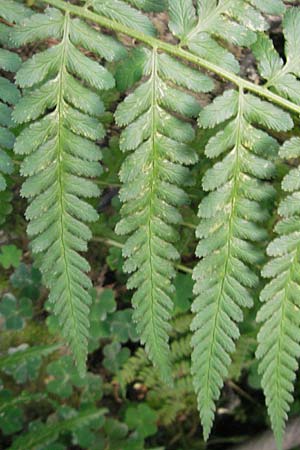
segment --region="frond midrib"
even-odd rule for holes
[[[236,141],[234,149],[236,153],[235,164],[231,202],[230,215],[228,223],[228,229],[227,252],[223,275],[217,300],[217,308],[214,320],[214,324],[212,330],[212,337],[210,341],[209,352],[209,356],[208,358],[209,362],[207,372],[205,391],[206,399],[208,398],[211,374],[212,357],[213,349],[215,345],[217,331],[223,296],[224,286],[228,273],[228,269],[231,256],[231,249],[233,234],[233,222],[235,215],[235,208],[239,185],[240,163],[241,135],[241,130],[243,118],[243,89],[240,89],[239,96],[237,120],[238,127],[237,125]]]
[[[64,262],[65,272],[67,279],[67,301],[70,307],[73,326],[76,331],[75,334],[77,340],[79,340],[80,334],[78,330],[78,324],[75,315],[73,300],[73,296],[71,288],[72,282],[71,283],[70,271],[66,253],[65,236],[65,231],[64,218],[67,214],[64,205],[64,190],[62,161],[63,159],[63,141],[62,137],[63,119],[63,112],[62,112],[64,101],[63,95],[64,75],[66,68],[66,61],[67,49],[69,42],[69,24],[70,18],[67,12],[65,16],[63,40],[62,41],[62,56],[61,65],[58,76],[59,82],[59,89],[57,103],[58,131],[58,154],[57,158],[58,170],[59,197],[60,215],[59,221],[60,237],[62,253],[62,257]]]
[[[153,207],[155,194],[155,186],[157,174],[157,155],[156,138],[157,130],[156,117],[158,104],[157,103],[157,90],[156,86],[157,70],[157,54],[156,49],[153,49],[152,56],[152,72],[151,77],[152,81],[151,110],[152,113],[151,118],[151,138],[150,136],[153,157],[152,158],[152,171],[150,193],[150,199],[148,219],[148,237],[149,259],[150,275],[151,291],[150,295],[151,301],[151,323],[152,331],[155,341],[155,347],[158,355],[160,351],[159,341],[155,324],[154,325],[155,310],[154,287],[155,287],[154,278],[153,260],[152,237],[153,234],[152,229]]]

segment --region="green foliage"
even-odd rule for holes
[[[96,12],[124,25],[145,33],[151,35],[155,35],[155,29],[153,25],[149,19],[139,11],[137,9],[133,8],[124,1],[120,0],[91,0],[90,3],[93,8]],[[149,4],[152,2],[144,1],[133,0],[128,2],[139,8],[149,10],[154,8]],[[158,9],[155,6],[154,9]]]
[[[268,2],[269,6],[265,2],[256,0],[245,3],[244,0],[231,0],[224,2],[201,0],[197,0],[197,8],[195,8],[192,0],[169,0],[169,6],[170,20],[169,27],[173,34],[186,46],[194,53],[233,72],[239,72],[239,65],[233,54],[220,44],[216,38],[220,38],[228,43],[240,46],[247,47],[256,41],[256,31],[265,31],[268,27],[267,22],[260,11],[272,14],[281,14],[285,8],[281,0]]]
[[[8,290],[7,271],[2,274],[3,293],[0,305],[1,327],[5,332],[0,367],[4,377],[17,385],[36,381],[43,386],[47,397],[40,420],[30,423],[25,416],[22,403],[4,390],[5,417],[0,425],[5,435],[20,431],[24,419],[27,431],[12,441],[12,448],[63,449],[69,444],[91,449],[144,449],[145,439],[157,433],[157,423],[172,424],[180,413],[193,414],[197,402],[205,438],[209,436],[224,383],[228,377],[238,380],[244,369],[248,369],[248,383],[255,388],[262,386],[279,449],[291,403],[300,353],[299,284],[299,155],[300,52],[300,7],[286,7],[282,0],[168,0],[87,0],[79,7],[80,1],[42,0],[38,2],[0,0],[0,160],[0,224],[9,213],[11,197],[17,213],[24,208],[18,197],[19,178],[13,166],[18,166],[24,180],[20,196],[28,200],[26,215],[30,247],[49,293],[44,309],[52,314],[46,319],[52,337],[37,324],[37,338],[26,339],[42,316],[46,294],[41,288],[39,271],[21,263],[21,253],[14,245],[1,246],[0,263],[4,269],[18,268],[11,276],[12,292]],[[125,423],[112,419],[106,420],[97,403],[111,389],[111,377],[124,388],[136,382],[146,386],[146,404],[127,404],[122,411]],[[257,317],[262,324],[258,337],[257,363],[253,362],[254,317],[262,281],[260,273],[266,246],[269,260],[261,274],[271,280],[260,293],[264,303]],[[286,57],[280,56],[268,32],[268,14],[282,15]],[[239,77],[240,62],[252,50],[259,76],[265,85]],[[10,217],[2,240],[22,238],[23,224]],[[196,256],[199,260],[193,271],[194,301],[191,275],[193,262],[195,207],[200,201]],[[63,347],[58,357],[52,334],[65,338],[79,371],[73,371],[72,358]],[[126,276],[121,274],[121,264],[129,276],[127,288],[134,291],[131,311],[127,292],[122,286]],[[97,262],[93,267],[83,256],[94,231],[97,245],[89,247],[88,259]],[[211,78],[211,73],[232,83],[224,90]],[[273,208],[279,202],[275,240],[269,230],[277,218]],[[164,35],[167,25],[173,36],[157,40],[157,31]],[[98,376],[86,371],[89,352],[88,368],[95,363]],[[139,337],[145,348],[131,352]],[[97,251],[100,244],[116,245],[104,252]],[[245,308],[253,308],[243,325]],[[99,201],[99,186],[108,187]],[[181,255],[187,267],[177,263]],[[282,181],[283,200],[277,181]],[[30,346],[42,336],[39,346]],[[41,356],[52,358],[48,365]],[[197,116],[199,128],[195,133]]]
[[[128,359],[130,355],[130,351],[127,347],[122,348],[119,342],[113,342],[105,346],[103,350],[104,357],[103,364],[106,369],[114,373],[116,373]]]
[[[174,330],[171,337],[170,356],[172,362],[174,386],[166,385],[162,385],[160,378],[157,373],[147,360],[147,356],[144,350],[140,348],[135,353],[123,366],[118,377],[122,385],[124,391],[131,385],[138,390],[141,386],[145,386],[147,390],[147,403],[156,411],[159,422],[167,426],[176,421],[180,413],[187,415],[196,409],[196,403],[190,373],[190,353],[191,353],[189,328],[191,321],[191,314],[182,314],[175,317],[172,322],[172,329]]]
[[[174,281],[174,285],[176,290],[175,292],[174,299],[173,298],[175,309],[175,313],[183,313],[189,311],[191,306],[191,302],[193,297],[193,281],[191,276],[186,274],[178,273]]]
[[[116,83],[117,88],[122,92],[126,91],[142,78],[145,55],[143,49],[139,48],[135,48],[129,53],[127,58],[123,58],[118,64],[115,75]]]
[[[0,393],[1,406],[0,407],[0,428],[3,434],[6,435],[12,434],[21,430],[23,425],[23,417],[22,410],[17,406],[21,401],[20,397],[16,400],[13,395],[9,390],[1,390]]]
[[[21,430],[23,425],[23,419],[24,419],[22,410],[20,409],[20,405],[30,403],[41,399],[43,395],[37,394],[31,394],[23,391],[21,395],[15,398],[13,394],[10,390],[4,389],[0,391],[0,398],[1,402],[0,407],[0,428],[3,434],[6,435],[12,434]]]
[[[32,430],[16,439],[11,447],[11,450],[24,450],[44,448],[51,443],[56,440],[59,435],[64,432],[82,427],[102,417],[106,410],[104,409],[100,409],[96,410],[92,409],[93,410],[84,410],[81,412],[75,413],[69,418],[55,422],[46,424],[40,424]]]
[[[13,267],[17,268],[19,266],[22,253],[22,251],[15,246],[13,245],[6,245],[1,247],[0,260],[0,264],[6,269]]]
[[[1,328],[8,330],[16,330],[24,328],[26,318],[31,317],[32,313],[32,305],[30,299],[23,298],[18,301],[13,294],[7,293],[2,297],[0,305],[0,317],[5,320]]]
[[[259,62],[259,71],[262,78],[266,80],[267,87],[274,89],[281,95],[298,104],[300,100],[300,83],[298,79],[300,72],[300,61],[296,54],[296,50],[300,43],[298,34],[300,27],[300,11],[295,8],[291,8],[286,13],[283,22],[283,32],[285,39],[285,51],[286,61],[285,64],[275,49],[272,40],[264,34],[259,35],[258,39],[252,46],[254,54]]]
[[[134,354],[124,365],[118,375],[118,380],[121,382],[122,390],[125,393],[133,389],[137,392],[146,392],[145,398],[148,404],[156,411],[159,423],[169,427],[177,424],[181,417],[188,417],[192,418],[196,411],[197,405],[190,369],[191,348],[190,343],[191,338],[190,327],[193,316],[189,313],[180,313],[175,315],[172,321],[171,348],[171,357],[173,370],[174,386],[162,385],[161,381],[157,373],[147,360],[147,356],[144,350],[140,348]],[[234,380],[238,381],[243,373],[254,365],[255,338],[249,333],[241,337],[237,345],[236,351],[232,356],[232,364],[230,370],[230,375]]]
[[[103,415],[96,420],[70,425],[70,429],[61,431],[61,437],[48,429],[49,425],[67,421],[79,413],[101,407],[102,403],[112,399],[112,389],[107,381],[112,373],[116,373],[131,353],[129,349],[121,346],[119,339],[129,340],[132,332],[131,311],[127,310],[122,318],[116,312],[115,291],[108,289],[103,289],[97,294],[96,290],[91,292],[93,300],[91,311],[96,325],[96,316],[100,317],[101,323],[110,322],[106,335],[92,341],[96,359],[97,352],[101,348],[104,358],[100,375],[89,372],[83,380],[74,369],[71,356],[65,355],[66,349],[59,344],[30,347],[25,344],[14,347],[13,342],[24,342],[25,335],[32,330],[33,322],[30,316],[23,320],[23,329],[6,330],[1,345],[0,370],[4,380],[0,384],[0,427],[2,434],[0,441],[5,447],[11,447],[6,443],[13,441],[12,448],[19,448],[21,438],[14,434],[22,430],[22,437],[28,432],[28,441],[22,445],[45,450],[61,450],[73,445],[96,450],[108,448],[116,450],[121,448],[141,450],[145,448],[143,430],[154,429],[154,420],[147,426],[148,409],[138,423],[129,425],[112,419],[105,419]],[[27,290],[34,282],[39,281],[36,270],[32,271],[22,264],[11,277],[8,288],[16,294],[15,300],[18,304],[21,300],[18,295],[29,294],[36,296],[36,291]],[[33,313],[35,317],[43,291],[39,290],[39,295],[33,305]],[[114,417],[124,418],[126,411],[115,409]],[[37,334],[39,340],[51,341],[48,333]],[[118,327],[123,319],[131,323],[131,327],[125,322],[123,331],[118,332]],[[34,435],[41,433],[43,442],[36,443]],[[110,345],[111,349],[108,356],[107,347]],[[32,341],[34,337],[29,333],[29,337]],[[6,303],[1,300],[0,307]],[[115,330],[111,332],[114,323]],[[110,339],[112,344],[107,344]]]
[[[99,189],[88,178],[98,176],[102,172],[98,162],[102,152],[93,142],[103,138],[105,132],[98,120],[104,110],[103,104],[97,92],[114,87],[114,80],[111,74],[103,67],[77,49],[76,44],[98,55],[111,59],[118,56],[120,47],[110,38],[101,36],[78,19],[72,19],[55,9],[49,9],[43,14],[36,14],[23,22],[21,26],[15,29],[12,38],[15,45],[21,45],[49,37],[58,39],[60,43],[34,56],[23,64],[16,77],[17,83],[23,88],[30,88],[15,108],[13,118],[18,124],[33,122],[20,133],[15,146],[15,154],[26,155],[21,167],[22,175],[28,177],[22,188],[22,195],[31,201],[25,215],[29,221],[28,232],[32,239],[32,251],[40,255],[39,264],[46,284],[50,291],[50,300],[54,305],[54,312],[58,316],[63,333],[73,352],[80,374],[84,374],[87,351],[88,313],[91,300],[89,293],[91,283],[85,273],[89,270],[89,266],[79,253],[86,250],[91,234],[85,223],[97,220],[97,213],[85,199],[99,195]],[[78,82],[78,78],[83,80],[86,86]],[[112,44],[107,56],[107,45]]]
[[[120,235],[131,234],[124,247],[123,254],[127,259],[123,269],[129,273],[135,272],[128,281],[128,288],[138,288],[132,300],[135,311],[134,316],[140,336],[154,365],[159,369],[164,380],[171,382],[171,372],[168,351],[168,322],[173,305],[171,300],[174,290],[171,280],[175,275],[172,261],[180,257],[173,243],[178,237],[172,225],[178,224],[182,218],[176,208],[187,202],[187,196],[180,187],[189,183],[189,172],[185,166],[196,162],[197,156],[188,143],[193,140],[194,132],[190,124],[174,116],[169,112],[175,112],[187,117],[194,117],[199,111],[199,105],[193,96],[175,88],[175,84],[197,92],[210,90],[213,85],[209,78],[167,56],[144,50],[144,72],[147,79],[119,105],[116,114],[116,121],[121,126],[127,125],[121,136],[120,143],[121,151],[135,151],[125,159],[120,174],[121,180],[124,184],[120,192],[120,197],[124,204],[121,211],[123,218],[115,230]],[[168,83],[171,79],[173,86]]]
[[[27,265],[23,263],[21,263],[11,276],[10,281],[12,286],[17,293],[19,298],[27,298],[31,300],[37,300],[40,294],[41,284],[41,275],[39,271],[35,268]]]
[[[8,182],[8,176],[12,174],[14,169],[11,153],[14,143],[15,137],[10,129],[13,125],[11,117],[11,106],[15,104],[19,99],[20,95],[19,91],[15,85],[11,81],[0,75],[0,225],[4,222],[6,216],[11,210],[10,201],[12,196],[6,190]],[[28,15],[29,11],[21,5],[13,1],[9,0],[8,2],[0,4],[0,18],[4,19],[7,23],[2,23],[0,29],[0,45],[3,46],[7,44],[9,40],[9,35],[10,29],[8,23],[16,23]],[[21,59],[18,55],[3,48],[0,48],[0,67],[1,71],[12,72],[16,72],[21,64]]]
[[[72,370],[72,361],[69,356],[65,356],[60,358],[60,359],[50,363],[47,368],[47,372],[50,376],[50,380],[47,384],[47,391],[57,395],[62,398],[66,398],[71,396],[73,391],[73,386],[80,387],[84,386],[84,380],[80,377],[76,371]]]
[[[267,253],[272,259],[267,263],[262,272],[263,277],[272,279],[265,287],[261,293],[261,301],[265,303],[259,312],[257,318],[263,325],[258,336],[258,344],[257,356],[260,361],[259,371],[262,375],[262,384],[272,425],[279,447],[283,438],[285,423],[290,406],[293,400],[293,384],[300,354],[300,335],[299,331],[300,319],[298,312],[299,278],[297,274],[299,241],[297,223],[299,212],[297,206],[297,198],[299,194],[298,167],[289,171],[282,181],[282,190],[289,194],[280,203],[278,213],[281,219],[275,226],[275,232],[280,236],[268,245]],[[284,63],[274,48],[272,42],[265,36],[261,36],[255,45],[254,52],[259,61],[259,67],[262,77],[267,80],[267,84],[279,93],[295,102],[299,102],[300,83],[297,78],[300,73],[300,62],[295,53],[296,48],[299,44],[300,18],[300,11],[294,7],[287,11],[283,21],[283,31],[285,38],[285,48],[286,62]],[[294,137],[280,148],[279,155],[282,159],[287,160],[298,158],[300,140]]]
[[[18,361],[16,365],[10,363],[8,367],[3,368],[4,373],[11,376],[15,381],[18,385],[33,381],[37,379],[42,361],[41,354],[32,355]],[[22,352],[24,346],[25,350],[28,345],[24,344],[17,348],[10,348],[10,352]]]
[[[197,229],[197,236],[201,239],[196,251],[197,256],[201,259],[194,271],[195,286],[194,291],[197,296],[191,308],[196,315],[192,323],[193,337],[192,371],[205,438],[208,438],[212,426],[215,408],[215,402],[218,398],[231,361],[230,356],[235,350],[234,342],[239,336],[239,330],[236,324],[243,319],[242,307],[253,307],[253,290],[258,286],[258,277],[253,267],[262,262],[262,252],[259,243],[267,240],[267,232],[261,225],[269,219],[268,206],[275,194],[275,189],[264,181],[273,179],[275,172],[275,165],[268,159],[278,148],[277,142],[265,132],[255,127],[255,124],[278,131],[285,131],[293,128],[293,123],[289,115],[278,108],[249,94],[244,94],[242,88],[239,93],[228,90],[200,113],[199,125],[205,128],[212,127],[227,121],[223,129],[210,139],[205,149],[206,155],[210,158],[223,157],[203,176],[203,189],[210,192],[200,203],[199,211],[200,223]]]
[[[51,345],[44,345],[26,348],[26,349],[15,351],[8,355],[0,357],[0,370],[6,369],[9,367],[17,366],[21,362],[26,360],[30,360],[31,358],[38,357],[46,356],[59,348],[59,344],[53,344]]]
[[[145,404],[140,404],[135,407],[131,405],[126,411],[125,418],[125,422],[130,429],[136,429],[141,436],[145,438],[152,435],[156,433],[157,429],[156,423],[157,417],[156,413],[149,406]]]
[[[154,12],[160,12],[165,10],[167,6],[167,1],[165,0],[126,0],[127,2],[132,4],[134,6],[139,9],[141,9],[147,12],[153,11]]]
[[[110,336],[110,330],[111,318],[116,309],[116,302],[114,296],[113,290],[106,289],[98,297],[95,292],[93,296],[94,300],[91,307],[90,314],[90,333],[89,350],[91,351],[99,346],[98,345],[99,339],[104,338]]]
[[[272,279],[265,287],[261,293],[261,300],[264,304],[258,314],[258,321],[264,323],[258,336],[259,345],[257,351],[257,356],[260,360],[259,371],[262,375],[262,383],[271,420],[273,429],[279,445],[282,441],[285,423],[290,406],[293,400],[293,385],[300,355],[300,338],[299,327],[300,323],[299,306],[299,229],[298,224],[299,210],[296,199],[299,195],[298,168],[293,168],[285,177],[282,182],[282,189],[289,194],[281,202],[278,210],[281,220],[275,225],[275,232],[279,235],[268,246],[267,253],[272,258],[265,266],[262,275]],[[299,151],[299,139],[294,137],[291,141],[287,141],[280,150],[280,156],[287,159],[294,158]]]

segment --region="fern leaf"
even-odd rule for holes
[[[126,26],[137,30],[153,36],[157,33],[153,25],[146,15],[142,14],[139,10],[133,8],[122,0],[91,0],[91,5],[96,12],[120,23]]]
[[[266,86],[275,90],[281,95],[296,103],[300,103],[300,82],[298,78],[300,74],[300,62],[296,50],[300,44],[299,36],[300,28],[300,13],[299,8],[289,8],[285,14],[283,22],[283,31],[285,38],[285,43],[286,64],[275,50],[272,40],[266,35],[260,34],[256,42],[252,47],[253,52],[259,63],[258,67],[261,76],[267,81]]]
[[[35,450],[39,448],[43,448],[48,445],[56,441],[61,433],[68,432],[87,425],[102,417],[106,413],[106,409],[91,409],[76,413],[73,417],[55,422],[51,422],[40,425],[38,428],[24,433],[15,440],[10,448],[12,450]]]
[[[286,420],[293,397],[293,383],[298,365],[297,361],[300,355],[300,337],[297,328],[299,324],[298,303],[299,281],[297,276],[298,264],[299,231],[297,226],[299,210],[298,206],[299,188],[299,168],[290,170],[283,180],[282,185],[283,190],[290,193],[281,203],[279,209],[279,214],[283,219],[276,225],[275,230],[279,236],[269,246],[267,250],[268,255],[273,258],[264,268],[262,274],[271,280],[261,293],[261,300],[265,303],[258,314],[257,320],[263,323],[258,338],[258,344],[257,356],[260,360],[259,370],[262,375],[262,384],[273,429],[279,447],[281,447]],[[267,81],[266,86],[272,88],[281,95],[299,104],[300,98],[300,83],[298,79],[300,72],[300,66],[299,59],[296,55],[296,47],[299,43],[300,21],[300,13],[298,8],[289,8],[286,13],[283,22],[283,30],[286,41],[285,50],[287,62],[283,61],[274,48],[272,41],[267,36],[260,36],[253,48],[254,55],[258,58],[260,75]],[[294,138],[284,144],[280,151],[280,156],[284,159],[298,158],[300,153],[299,148],[300,142],[298,138]]]
[[[70,31],[72,41],[74,45],[81,46],[87,50],[102,58],[104,58],[108,61],[114,61],[126,56],[126,52],[123,46],[116,40],[112,37],[107,35],[102,34],[98,32],[79,19],[74,19],[72,23],[72,27]]]
[[[62,13],[58,10],[53,8],[47,8],[44,13],[39,14],[35,14],[21,22],[23,26],[15,27],[12,37],[12,43],[18,47],[33,42],[49,38],[54,38],[58,39],[62,36],[64,29],[64,17]]]
[[[176,208],[187,202],[187,197],[181,187],[189,181],[189,170],[183,166],[195,163],[197,159],[195,152],[187,144],[194,138],[194,132],[190,124],[169,113],[176,112],[186,117],[198,115],[200,108],[194,97],[179,90],[176,85],[191,88],[198,92],[207,90],[213,86],[211,80],[205,76],[169,57],[157,54],[155,50],[151,53],[145,50],[145,75],[148,79],[143,83],[120,104],[116,113],[116,121],[121,126],[127,125],[121,136],[120,142],[122,151],[134,151],[124,161],[120,174],[121,180],[124,184],[120,192],[120,197],[124,204],[122,210],[123,218],[116,228],[117,234],[131,234],[125,245],[123,253],[127,259],[124,269],[131,274],[127,287],[138,289],[133,297],[134,317],[142,341],[146,346],[146,351],[165,381],[170,381],[171,373],[168,342],[169,323],[174,288],[171,280],[175,274],[173,262],[179,256],[174,246],[177,234],[173,226],[182,219]]]
[[[260,225],[270,217],[266,205],[274,198],[275,190],[265,181],[271,179],[275,172],[275,165],[266,159],[266,155],[276,152],[279,144],[265,132],[256,128],[254,124],[259,124],[275,130],[280,129],[285,130],[293,127],[293,122],[288,114],[270,104],[241,91],[226,91],[222,96],[217,98],[200,113],[199,125],[205,128],[212,127],[227,120],[222,130],[213,135],[207,145],[205,152],[210,159],[222,154],[222,159],[207,171],[203,179],[203,188],[210,193],[200,203],[199,211],[200,223],[197,230],[197,236],[200,240],[196,253],[201,260],[194,270],[195,288],[196,297],[191,310],[196,314],[191,327],[194,332],[192,339],[192,372],[205,439],[209,436],[213,422],[215,405],[228,372],[232,354],[235,350],[235,342],[239,337],[239,329],[237,323],[243,320],[243,307],[251,307],[253,303],[252,291],[257,285],[258,279],[254,267],[262,261],[261,251],[256,244],[264,241],[267,237],[267,232]]]
[[[261,293],[261,300],[264,304],[258,314],[257,320],[263,324],[258,336],[258,343],[257,356],[260,360],[259,370],[262,375],[262,385],[265,395],[270,418],[277,442],[281,448],[286,419],[293,399],[294,381],[300,355],[300,336],[299,329],[300,323],[299,296],[300,292],[299,281],[299,251],[300,247],[299,220],[299,168],[290,170],[283,180],[282,185],[283,190],[289,193],[286,198],[281,201],[278,212],[281,218],[274,229],[279,236],[268,246],[267,253],[272,258],[265,266],[262,272],[263,276],[271,279]],[[280,151],[280,157],[289,159],[299,155],[300,138],[294,138],[285,143]]]
[[[256,42],[256,32],[266,30],[268,25],[261,12],[275,13],[282,13],[284,7],[281,1],[272,0],[268,2],[255,1],[247,2],[243,0],[230,0],[223,2],[200,0],[197,1],[197,7],[196,9],[192,0],[169,0],[169,10],[170,20],[169,25],[170,29],[175,36],[180,39],[182,45],[186,46],[194,53],[214,63],[220,64],[225,68],[234,72],[239,72],[239,64],[233,55],[215,39],[218,38],[224,40],[231,44],[248,47],[252,43]]]
[[[58,316],[63,334],[70,346],[80,373],[84,375],[87,352],[88,327],[88,313],[91,300],[89,292],[91,283],[86,274],[89,270],[89,264],[79,253],[87,250],[87,242],[91,237],[91,232],[85,223],[97,220],[97,213],[85,199],[100,195],[97,186],[88,179],[98,176],[102,170],[98,162],[101,158],[101,152],[94,141],[103,139],[104,129],[99,120],[104,108],[99,95],[100,90],[113,88],[114,80],[108,70],[76,49],[76,44],[92,50],[101,55],[107,55],[107,40],[95,35],[95,31],[79,21],[54,9],[47,9],[45,14],[37,14],[25,20],[11,33],[15,46],[52,36],[59,41],[57,45],[34,56],[23,64],[16,77],[17,83],[22,87],[28,88],[14,109],[13,118],[19,124],[28,124],[17,138],[14,150],[17,154],[26,155],[21,167],[21,174],[27,178],[20,193],[30,201],[25,215],[29,221],[28,232],[32,239],[32,251],[39,256],[38,260],[46,284],[50,291],[50,300],[54,305],[54,313]],[[119,45],[109,51],[109,60],[118,54]]]
[[[17,71],[19,67],[21,62],[20,57],[16,54],[4,49],[0,49],[0,60],[1,68],[5,71],[11,72],[15,72]]]

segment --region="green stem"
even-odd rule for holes
[[[300,114],[300,106],[274,93],[263,86],[257,85],[234,74],[229,71],[200,57],[195,55],[188,51],[183,49],[178,45],[168,43],[123,25],[117,22],[78,6],[67,3],[62,0],[42,0],[42,2],[49,4],[71,14],[87,19],[104,27],[129,36],[138,41],[142,42],[151,47],[165,52],[169,54],[186,60],[216,74],[222,78],[231,82],[240,88],[254,93],[295,113]]]

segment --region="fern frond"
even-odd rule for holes
[[[20,87],[25,88],[24,95],[14,109],[13,116],[15,122],[28,125],[17,138],[14,150],[18,155],[26,155],[21,167],[21,174],[27,178],[20,193],[31,201],[25,214],[29,222],[28,233],[32,238],[32,249],[38,258],[45,282],[50,291],[50,300],[54,305],[54,312],[58,317],[63,334],[70,346],[80,373],[84,375],[87,350],[88,328],[88,313],[91,300],[89,293],[91,282],[85,273],[90,270],[88,262],[79,254],[87,249],[87,242],[91,237],[90,228],[84,223],[95,221],[98,215],[86,199],[100,195],[97,186],[90,180],[101,173],[101,152],[95,141],[103,139],[105,131],[99,119],[104,110],[99,91],[114,87],[114,79],[108,70],[78,50],[76,44],[101,56],[108,56],[108,45],[109,39],[113,44],[109,51],[109,60],[119,54],[120,48],[111,38],[102,36],[77,19],[70,19],[69,15],[50,8],[42,14],[35,14],[13,30],[12,39],[16,46],[50,37],[57,39],[58,44],[34,56],[23,64],[15,78]]]
[[[150,358],[161,373],[163,379],[169,382],[171,377],[168,343],[169,321],[172,304],[171,298],[174,288],[171,281],[175,274],[173,261],[179,257],[173,243],[178,237],[173,225],[179,223],[181,217],[176,207],[186,203],[188,199],[181,187],[189,182],[189,170],[182,166],[196,163],[197,155],[187,144],[194,138],[194,131],[190,124],[169,113],[174,112],[187,117],[193,117],[199,113],[200,106],[194,97],[177,88],[176,84],[197,92],[210,90],[213,85],[209,78],[169,57],[145,50],[145,74],[148,79],[142,84],[119,105],[116,114],[116,120],[119,126],[128,125],[121,135],[120,143],[122,151],[135,151],[125,160],[119,176],[124,184],[121,190],[120,197],[124,204],[122,211],[123,218],[115,230],[120,234],[131,234],[124,247],[123,253],[127,260],[123,269],[129,273],[134,273],[129,279],[128,288],[138,288],[133,297],[134,316],[140,336]]]
[[[15,138],[13,133],[8,129],[12,126],[11,113],[11,106],[15,104],[19,99],[19,91],[13,83],[7,79],[1,76],[0,79],[0,206],[0,225],[4,222],[6,216],[11,210],[10,204],[11,194],[6,191],[7,185],[7,176],[13,172],[13,163],[9,153],[13,147]],[[17,3],[10,1],[4,8],[4,2],[0,2],[0,17],[8,22],[15,23],[20,19],[21,14],[26,15],[27,9]],[[21,64],[21,58],[16,54],[1,47],[0,52],[0,69],[7,72],[16,72]],[[1,46],[8,45],[9,41],[10,27],[3,23],[1,25],[0,42]]]
[[[261,293],[261,300],[264,304],[258,314],[257,320],[263,324],[258,336],[259,343],[256,355],[260,360],[259,371],[262,375],[262,383],[272,427],[279,447],[281,448],[285,425],[293,398],[294,383],[300,355],[300,301],[299,271],[300,253],[299,200],[300,196],[299,173],[299,168],[294,168],[283,178],[282,187],[289,194],[281,201],[278,212],[282,219],[275,225],[275,231],[279,236],[267,247],[267,253],[272,258],[265,266],[262,272],[263,276],[271,279]],[[280,156],[284,159],[298,158],[300,154],[300,138],[294,138],[285,143],[280,151]]]
[[[61,346],[58,344],[50,344],[48,345],[42,345],[38,346],[30,347],[24,350],[20,350],[0,357],[0,370],[4,369],[10,366],[15,366],[23,362],[32,358],[46,356],[57,350]]]
[[[190,357],[191,349],[191,334],[187,334],[187,335],[180,338],[181,339],[174,340],[171,344],[172,362],[175,363],[184,359],[188,359]]]
[[[218,399],[231,361],[230,355],[235,351],[235,342],[239,336],[239,329],[237,325],[243,318],[242,309],[253,305],[253,295],[251,291],[257,286],[258,278],[253,267],[262,262],[261,250],[254,244],[264,241],[267,237],[267,231],[260,225],[269,218],[267,205],[274,197],[275,189],[263,180],[269,180],[275,175],[275,165],[266,158],[278,151],[278,143],[265,132],[255,127],[255,124],[275,130],[290,130],[293,126],[293,122],[289,115],[275,106],[243,92],[241,88],[239,93],[230,89],[218,97],[200,113],[199,125],[205,128],[212,128],[225,121],[224,128],[210,139],[205,150],[206,156],[210,158],[219,158],[219,162],[207,171],[203,179],[203,188],[210,193],[200,202],[199,213],[201,220],[196,233],[200,240],[196,253],[201,260],[194,270],[195,287],[194,291],[197,296],[191,308],[196,315],[191,327],[194,332],[192,339],[192,370],[205,439],[209,436],[213,421],[215,409],[215,403]]]
[[[170,347],[170,356],[172,363],[172,370],[174,381],[174,386],[162,385],[157,372],[150,363],[143,348],[139,348],[131,358],[125,363],[120,372],[118,379],[122,384],[123,392],[131,384],[138,389],[140,385],[147,387],[147,402],[157,411],[160,423],[167,426],[174,422],[180,413],[188,414],[196,411],[196,401],[190,373],[190,355],[191,351],[189,326],[192,318],[191,314],[182,314],[172,319],[172,341]],[[179,331],[175,331],[175,324],[179,325]]]
[[[299,267],[298,249],[299,245],[298,235],[300,230],[297,225],[299,212],[297,205],[299,193],[299,168],[294,168],[283,179],[282,190],[291,193],[280,203],[279,214],[282,218],[274,229],[280,237],[276,238],[268,247],[267,252],[273,259],[263,268],[262,275],[272,279],[261,292],[261,299],[264,303],[256,319],[263,324],[258,337],[258,344],[257,356],[260,360],[259,370],[262,375],[262,384],[272,425],[279,447],[281,447],[286,420],[293,397],[293,384],[300,354],[300,334],[298,330],[300,322],[298,294],[299,296],[299,278],[297,274]],[[300,43],[300,12],[298,8],[289,8],[286,13],[283,22],[283,31],[285,38],[285,46],[286,62],[284,62],[275,49],[271,40],[266,36],[259,36],[258,40],[253,47],[253,51],[259,63],[258,67],[261,75],[267,81],[266,86],[274,90],[281,95],[297,103],[300,103],[300,83],[298,79],[300,72],[300,61],[297,53]],[[287,160],[299,157],[300,141],[297,137],[284,144],[280,151],[280,156]]]
[[[229,0],[220,2],[215,0],[210,1],[204,0],[198,0],[196,9],[192,0],[169,0],[170,29],[175,36],[180,39],[182,45],[188,46],[189,50],[198,55],[233,72],[239,72],[239,65],[232,53],[219,43],[218,38],[228,42],[230,44],[247,47],[256,41],[256,32],[266,30],[268,25],[261,12],[276,13],[281,14],[284,10],[284,6],[283,2],[277,0],[269,2],[269,6],[264,2],[260,0],[247,1],[243,0]]]
[[[189,313],[185,313],[187,314],[181,314],[175,317],[172,321],[172,337],[174,332],[176,334],[178,333],[181,334],[187,334],[190,330],[191,318],[191,314]]]
[[[2,417],[13,407],[19,405],[23,405],[27,403],[38,401],[44,398],[45,396],[44,394],[40,393],[33,394],[33,393],[22,391],[22,393],[17,397],[9,396],[7,400],[1,402],[0,407],[0,413]]]
[[[105,409],[91,410],[87,410],[76,413],[73,417],[55,422],[51,422],[40,425],[37,429],[34,429],[17,437],[10,448],[12,450],[33,450],[44,447],[56,441],[61,433],[71,431],[90,424],[101,417],[106,413]]]
[[[289,8],[285,14],[283,22],[283,31],[285,38],[285,46],[286,62],[284,62],[275,49],[272,40],[267,36],[263,34],[259,34],[257,42],[251,47],[259,63],[258,67],[261,77],[267,81],[266,86],[274,90],[283,96],[298,104],[300,101],[300,82],[298,79],[300,75],[300,60],[297,51],[300,44],[300,12],[299,8]]]

